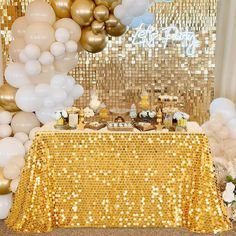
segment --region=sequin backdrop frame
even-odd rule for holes
[[[156,28],[167,27],[171,25],[175,25],[181,30],[187,30],[196,32],[197,37],[200,42],[200,46],[195,57],[186,57],[179,43],[171,43],[165,50],[162,44],[158,44],[155,48],[145,48],[133,45],[131,40],[136,30],[131,30],[123,36],[118,38],[108,37],[108,46],[103,52],[96,54],[90,54],[86,52],[81,52],[78,65],[71,73],[76,79],[76,81],[84,86],[86,91],[84,96],[76,102],[76,106],[85,106],[89,103],[90,91],[96,85],[98,91],[101,98],[109,108],[129,108],[132,103],[138,102],[141,89],[145,86],[154,98],[153,103],[157,103],[157,96],[165,93],[178,96],[180,99],[179,106],[191,115],[192,120],[196,120],[201,123],[208,118],[208,107],[214,95],[214,80],[215,58],[217,0],[176,0],[172,3],[157,3],[151,10],[156,13]],[[16,18],[24,14],[26,7],[31,0],[0,0],[1,33],[3,48],[4,67],[9,63],[8,48],[12,38],[10,30],[13,22]]]

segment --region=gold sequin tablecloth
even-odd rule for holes
[[[41,232],[50,231],[56,227],[183,227],[196,232],[216,232],[225,231],[231,228],[221,196],[215,181],[212,158],[209,150],[208,139],[203,133],[160,133],[156,132],[146,133],[135,132],[131,133],[91,132],[69,131],[42,131],[37,134],[27,158],[27,163],[24,169],[21,180],[10,215],[6,221],[7,225],[14,230],[25,232]]]

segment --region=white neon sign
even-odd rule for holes
[[[156,46],[156,44],[162,44],[164,49],[171,43],[175,43],[180,42],[181,46],[185,52],[186,56],[192,57],[197,54],[196,53],[197,49],[200,45],[200,41],[196,39],[196,34],[193,32],[185,30],[186,31],[181,31],[175,26],[171,26],[158,30],[154,27],[151,25],[147,27],[143,24],[137,29],[137,30],[133,38],[132,42],[134,45],[138,45],[151,48]]]

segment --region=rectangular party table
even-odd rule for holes
[[[221,196],[217,186],[207,137],[200,130],[196,124],[190,123],[188,127],[188,133],[132,132],[109,132],[104,129],[100,132],[80,131],[54,131],[52,124],[47,125],[37,134],[27,158],[27,162],[22,175],[19,187],[16,194],[13,207],[6,223],[13,230],[25,232],[41,232],[50,231],[56,227],[183,227],[196,232],[218,232],[225,231],[231,228]]]

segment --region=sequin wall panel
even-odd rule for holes
[[[86,90],[85,96],[76,102],[78,106],[86,106],[89,101],[89,94],[92,87],[96,84],[100,97],[109,108],[128,108],[133,102],[138,103],[140,92],[145,86],[153,98],[153,103],[156,104],[158,95],[163,94],[177,95],[180,99],[179,106],[185,111],[191,114],[192,119],[202,123],[209,116],[207,111],[214,92],[213,84],[214,80],[215,56],[216,26],[216,9],[217,0],[174,0],[173,2],[165,3],[161,1],[152,8],[152,12],[156,13],[155,31],[150,34],[148,39],[165,28],[176,26],[180,33],[177,37],[186,35],[186,31],[195,33],[198,45],[194,56],[186,56],[186,47],[188,46],[176,39],[168,40],[165,49],[164,46],[165,42],[159,39],[160,35],[155,40],[156,44],[153,48],[146,45],[137,45],[133,43],[137,30],[130,30],[125,36],[118,38],[109,38],[108,45],[106,49],[101,53],[95,54],[81,53],[78,67],[71,72],[78,82],[83,84]],[[3,38],[4,56],[6,63],[9,59],[7,53],[11,37],[10,31],[12,23],[16,17],[23,15],[29,0],[1,0],[1,6],[0,12],[1,20],[1,34]]]

